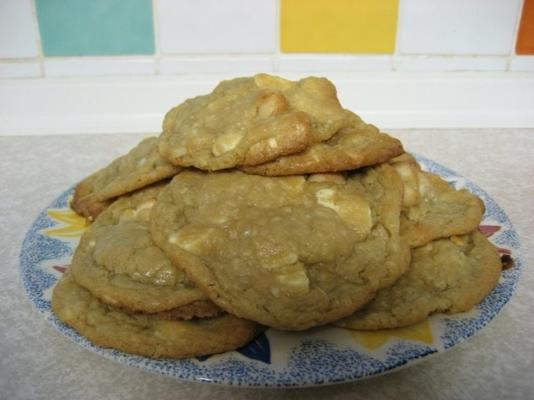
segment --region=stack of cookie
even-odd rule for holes
[[[326,79],[309,77],[296,82],[262,74],[221,82],[212,93],[185,101],[167,113],[160,138],[149,138],[78,185],[72,203],[73,209],[93,222],[80,240],[70,270],[54,289],[52,306],[59,318],[98,345],[153,357],[188,357],[228,351],[243,346],[265,327],[286,330],[303,330],[326,323],[351,329],[382,329],[414,324],[435,312],[462,312],[481,301],[496,284],[502,269],[497,251],[477,229],[485,209],[480,199],[465,190],[457,191],[436,175],[424,172],[396,139],[380,131],[340,105],[333,85]]]

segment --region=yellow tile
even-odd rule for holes
[[[394,53],[398,0],[281,0],[281,22],[280,26],[281,50],[285,52],[315,52],[348,53]]]

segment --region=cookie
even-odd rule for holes
[[[107,166],[84,179],[76,187],[71,206],[75,212],[92,220],[110,204],[116,198],[177,174],[181,169],[164,160],[160,155],[158,149],[158,139],[153,136],[142,141],[128,153],[116,159]]]
[[[348,111],[351,122],[348,126],[341,129],[332,137],[328,140],[314,144],[302,152],[278,158],[270,162],[254,166],[242,167],[240,168],[247,173],[271,176],[333,172],[350,170],[385,162],[403,153],[403,147],[399,140],[379,131],[375,126],[365,123],[358,117]]]
[[[214,173],[186,171],[175,177],[159,196],[151,215],[151,232],[154,240],[216,304],[232,314],[283,330],[301,330],[330,322],[351,314],[371,299],[376,290],[392,284],[409,266],[409,247],[399,239],[399,218],[403,184],[391,166],[384,165],[344,179],[340,174],[334,179],[307,179],[303,176],[274,178],[245,174],[238,171]]]
[[[173,311],[186,317],[216,315],[219,311],[198,288],[188,280],[182,270],[174,266],[166,255],[155,245],[150,236],[148,218],[152,207],[163,187],[159,185],[138,191],[131,195],[119,198],[107,209],[101,213],[90,227],[85,231],[75,252],[70,270],[76,282],[106,304],[134,311],[149,313],[167,312],[196,302],[195,306]],[[200,316],[194,313],[199,310]],[[212,311],[206,315],[208,310]]]
[[[443,312],[451,314],[467,311],[480,302],[496,285],[500,276],[501,264],[497,249],[477,230],[467,235],[436,240],[426,245],[412,250],[412,259],[409,271],[391,287],[382,289],[372,301],[364,308],[348,318],[338,321],[335,325],[352,329],[366,330],[401,327],[413,324],[423,320],[432,313]]]
[[[480,223],[485,209],[482,200],[465,189],[457,190],[437,175],[423,171],[412,156],[405,154],[390,161],[391,165],[396,169],[404,183],[403,209],[401,215],[401,235],[414,247],[421,246],[435,239],[465,234],[476,228]]]
[[[222,82],[208,95],[200,96],[187,100],[170,111],[165,117],[159,147],[161,154],[173,164],[186,167],[191,166],[206,170],[218,170],[243,165],[258,165],[282,156],[302,151],[313,143],[329,139],[345,123],[346,115],[339,103],[334,85],[326,79],[311,77],[295,82],[264,74],[260,74],[250,78],[239,78]]]
[[[213,302],[204,300],[200,300],[165,311],[162,311],[147,315],[154,315],[161,319],[182,320],[189,320],[195,318],[212,318],[224,314],[224,311],[214,304]]]
[[[258,332],[258,326],[251,322],[226,314],[220,317],[188,321],[170,320],[147,315],[131,314],[102,303],[88,291],[77,285],[71,275],[67,272],[53,289],[52,308],[58,318],[98,346],[117,349],[128,353],[157,358],[182,358],[226,352],[240,347],[251,341]]]

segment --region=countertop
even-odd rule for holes
[[[115,135],[23,136],[0,137],[0,281],[2,285],[0,292],[0,399],[205,399],[209,398],[230,399],[252,398],[259,400],[289,397],[293,399],[402,399],[419,398],[448,399],[519,399],[534,398],[534,317],[534,252],[532,244],[534,240],[534,129],[435,129],[390,131],[402,140],[406,149],[429,158],[454,170],[481,186],[503,207],[518,231],[523,246],[524,269],[518,288],[508,305],[488,326],[466,342],[443,354],[393,373],[358,382],[326,387],[299,389],[247,389],[186,382],[152,374],[116,363],[82,348],[53,329],[33,307],[24,293],[18,273],[18,258],[21,244],[26,231],[41,209],[65,189],[130,148],[144,135]]]

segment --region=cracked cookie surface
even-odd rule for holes
[[[245,174],[238,171],[207,174],[194,171],[186,171],[174,178],[158,198],[151,215],[151,232],[154,240],[216,304],[232,314],[280,329],[299,330],[333,321],[350,314],[370,300],[378,289],[392,284],[409,266],[409,248],[399,239],[399,219],[402,191],[402,184],[396,172],[388,164],[346,177],[339,175],[335,177],[284,177],[272,178]]]
[[[157,185],[120,198],[101,214],[83,235],[75,252],[70,270],[76,282],[88,290],[105,303],[130,310],[148,313],[168,312],[183,306],[189,306],[181,310],[174,310],[174,315],[180,314],[185,318],[216,315],[219,311],[198,288],[187,279],[183,271],[173,265],[169,259],[155,244],[150,237],[149,226],[150,211],[164,185]]]
[[[466,235],[432,241],[426,245],[412,250],[412,261],[408,272],[390,287],[380,290],[374,299],[361,310],[349,317],[335,323],[335,325],[347,328],[366,330],[402,327],[420,322],[435,312],[457,313],[467,311],[480,302],[497,284],[501,271],[501,262],[496,248],[478,230]]]
[[[222,82],[209,94],[189,99],[169,111],[165,117],[159,147],[161,154],[172,163],[182,166],[192,166],[206,170],[218,170],[243,165],[255,165],[272,160],[280,156],[302,151],[313,143],[329,139],[345,122],[346,115],[339,103],[334,85],[324,78],[309,77],[296,82],[264,74],[260,74],[249,78],[238,78]]]
[[[107,207],[116,198],[172,176],[179,172],[181,168],[174,166],[160,156],[158,149],[158,139],[153,136],[142,141],[125,155],[118,158],[105,167],[85,178],[76,187],[71,206],[77,213],[92,220]]]
[[[422,170],[414,158],[407,153],[389,161],[403,180],[404,186],[403,208],[401,214],[401,235],[414,247],[421,246],[435,239],[465,234],[469,233],[480,224],[484,211],[484,205],[481,199],[465,189],[457,190],[439,176]]]

